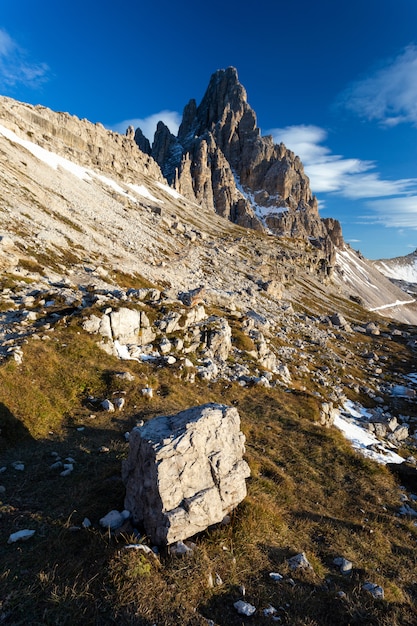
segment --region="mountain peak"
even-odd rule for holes
[[[207,127],[212,123],[216,123],[222,116],[225,109],[229,109],[237,113],[242,111],[247,103],[247,96],[246,91],[239,81],[237,71],[234,67],[229,67],[224,70],[218,70],[212,75],[207,89],[198,110],[198,114],[202,121]]]
[[[276,235],[314,239],[316,246],[323,251],[325,272],[334,263],[334,242],[325,222],[319,218],[317,202],[311,191],[309,182],[299,158],[282,144],[274,144],[271,136],[262,137],[257,124],[256,114],[248,103],[246,91],[240,82],[236,68],[229,67],[213,73],[199,106],[193,98],[185,107],[177,139],[169,131],[156,133],[152,154],[170,183],[182,194],[242,226],[270,230]]]

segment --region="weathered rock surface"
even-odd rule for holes
[[[29,104],[17,103],[9,98],[1,97],[0,104],[0,119],[3,124],[24,138],[29,134],[37,137],[38,144],[50,150],[50,136],[54,137],[54,151],[59,154],[89,167],[95,167],[104,172],[121,175],[126,179],[134,180],[138,171],[145,171],[157,180],[163,181],[160,169],[154,160],[140,150],[135,142],[128,136],[123,136],[105,129],[100,123],[94,124],[63,112],[55,112],[42,106],[33,106]]]
[[[125,508],[131,512],[134,523],[142,525],[151,541],[159,545],[167,545],[187,538],[219,522],[247,496],[245,480],[251,472],[243,458],[245,437],[240,431],[240,418],[236,409],[217,404],[209,404],[192,408],[172,416],[161,416],[149,421],[140,429],[132,429],[129,441],[129,455],[123,466],[123,477],[126,487]]]

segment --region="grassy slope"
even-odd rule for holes
[[[243,624],[232,605],[240,596],[239,585],[246,586],[246,599],[259,609],[249,623],[271,623],[260,611],[270,603],[281,610],[282,623],[312,625],[341,624],[416,624],[417,614],[414,604],[417,594],[415,545],[417,529],[411,521],[398,517],[399,486],[388,470],[356,455],[337,431],[314,425],[320,401],[306,392],[287,393],[284,389],[245,388],[223,383],[189,385],[174,377],[173,371],[134,363],[123,364],[98,350],[93,341],[74,327],[56,329],[49,340],[28,342],[22,366],[9,362],[0,368],[0,406],[3,428],[2,464],[9,467],[0,480],[6,487],[1,508],[2,573],[0,620],[6,624],[133,624],[142,625],[205,624],[204,616],[223,626]],[[248,497],[232,515],[232,523],[197,538],[198,548],[192,556],[180,559],[164,555],[158,561],[122,548],[131,538],[131,528],[112,538],[98,528],[98,519],[113,508],[123,508],[124,489],[120,477],[121,460],[128,454],[123,435],[136,421],[209,401],[237,404],[247,441],[247,458],[253,474],[248,483]],[[113,415],[95,410],[86,402],[87,396],[108,397],[122,388],[111,373],[122,370],[134,372],[135,382],[123,384],[127,399],[127,410]],[[65,478],[50,469],[52,450],[76,460],[74,473]],[[289,573],[286,558],[304,550],[315,572]],[[355,570],[351,578],[343,578],[331,563],[337,555],[353,560]],[[375,601],[360,588],[367,579],[380,584],[385,588],[386,601]],[[23,528],[36,529],[36,535],[26,543],[6,545],[9,534]],[[293,577],[295,585],[271,582],[268,573],[274,571]],[[159,391],[150,403],[141,398],[140,390],[147,383]],[[219,574],[224,584],[210,588],[208,574]],[[93,523],[92,529],[72,530],[87,516]],[[10,468],[14,460],[26,462],[24,473]],[[109,447],[109,453],[98,452],[101,445]],[[346,591],[345,599],[337,597],[338,590]]]

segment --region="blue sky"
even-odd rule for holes
[[[369,258],[392,257],[407,254],[417,248],[417,0],[319,0],[239,2],[212,0],[209,4],[186,0],[180,3],[131,1],[53,0],[2,0],[0,15],[0,94],[70,113],[121,131],[133,120],[148,132],[160,117],[175,131],[185,104],[193,97],[199,102],[215,69],[236,66],[263,135],[271,133],[302,158],[323,217],[333,216],[341,221],[345,239]]]

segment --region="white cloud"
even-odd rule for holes
[[[398,198],[387,198],[370,201],[365,204],[373,211],[373,216],[364,216],[364,219],[368,222],[380,223],[387,227],[393,227],[417,230],[417,195]]]
[[[176,135],[182,118],[178,112],[167,110],[163,110],[158,113],[153,114],[145,118],[135,118],[122,121],[112,125],[111,129],[124,135],[129,126],[133,126],[136,130],[139,126],[143,133],[150,141],[152,143],[157,124],[160,120],[168,127],[172,134]]]
[[[6,56],[11,53],[11,52],[15,47],[15,45],[13,41],[6,31],[4,29],[0,29],[0,57],[2,57]]]
[[[327,147],[320,145],[327,137],[327,132],[323,129],[314,125],[298,125],[296,126],[288,126],[284,128],[274,128],[266,132],[273,137],[275,143],[279,143],[283,142],[288,148],[301,158],[303,162],[311,162],[325,157],[330,151]]]
[[[18,85],[22,85],[33,88],[37,88],[48,80],[48,76],[50,69],[46,63],[37,63],[30,60],[25,50],[20,47],[5,30],[0,28],[0,88],[6,90],[14,87]]]
[[[332,154],[330,149],[322,144],[327,138],[327,132],[322,128],[311,125],[299,125],[273,129],[269,131],[276,143],[282,142],[291,150],[300,156],[306,172],[310,179],[310,184],[314,193],[334,193],[350,199],[354,199],[384,197],[411,193],[417,189],[417,179],[402,179],[391,181],[381,179],[379,173],[375,171],[376,165],[373,161],[363,160],[356,158],[346,158],[340,155]]]
[[[369,120],[375,120],[387,126],[395,126],[403,122],[407,122],[417,126],[417,46],[410,45],[395,58],[366,78],[356,81],[340,95],[340,104],[362,117]]]

